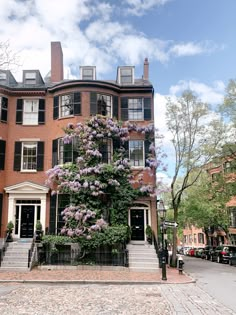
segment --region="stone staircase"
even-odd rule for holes
[[[0,269],[0,273],[2,271],[28,271],[28,252],[31,246],[32,240],[33,239],[22,239],[8,243],[5,254],[1,263]]]
[[[127,248],[129,251],[129,268],[131,271],[150,272],[155,272],[159,270],[159,263],[158,259],[154,245],[146,244],[135,245],[133,244],[129,244],[128,243]]]

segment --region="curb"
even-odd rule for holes
[[[114,285],[118,285],[116,284],[123,285],[143,285],[170,284],[177,284],[175,285],[182,284],[187,284],[194,283],[197,281],[193,280],[182,282],[176,282],[156,281],[135,281],[115,280],[9,280],[5,279],[7,280],[0,280],[0,284],[5,283],[13,283],[34,284],[77,284],[84,285],[93,284]]]

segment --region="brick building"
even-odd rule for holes
[[[43,79],[39,70],[24,70],[22,83],[17,82],[9,70],[0,70],[0,230],[1,237],[5,236],[7,222],[12,221],[14,225],[13,238],[32,238],[37,220],[41,221],[43,230],[53,234],[58,232],[62,224],[60,216],[61,211],[65,205],[59,195],[51,196],[50,190],[45,184],[46,177],[45,172],[54,165],[73,161],[73,150],[61,141],[64,134],[63,128],[70,122],[76,123],[86,121],[91,115],[102,114],[105,109],[105,114],[123,121],[128,120],[143,125],[148,125],[154,121],[153,99],[153,85],[148,81],[149,71],[149,64],[146,58],[144,62],[143,78],[135,79],[135,68],[131,66],[124,66],[118,67],[116,80],[103,81],[96,79],[96,66],[80,66],[80,80],[64,80],[63,73],[63,54],[60,42],[51,42],[51,75]],[[156,198],[147,197],[135,203],[128,213],[128,221],[131,227],[135,227],[132,232],[132,240],[141,242],[146,240],[145,231],[146,225],[151,225],[155,233],[157,229],[156,206]],[[134,174],[145,168],[145,138],[134,133],[130,137],[128,150],[130,155],[131,151],[134,147],[137,155],[131,162]],[[151,184],[155,184],[155,176],[150,176],[145,171],[144,181]],[[68,107],[68,98],[72,106]],[[103,106],[100,106],[101,102],[103,99]]]

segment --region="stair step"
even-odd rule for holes
[[[6,266],[8,267],[1,266],[0,269],[0,273],[3,272],[9,271],[10,272],[20,271],[25,272],[30,271],[27,265],[27,267],[10,267]]]
[[[159,270],[159,268],[153,268],[137,267],[129,267],[130,272],[131,271],[138,272],[158,272]]]

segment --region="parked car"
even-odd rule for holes
[[[229,263],[231,256],[232,258],[235,252],[236,254],[236,246],[234,245],[230,245],[224,244],[226,245],[221,245],[216,247],[214,251],[211,252],[211,261],[216,261],[219,263],[224,263],[222,262]]]
[[[183,247],[183,253],[184,255],[188,255],[188,251],[192,248],[190,247],[187,246]]]
[[[236,252],[232,252],[230,253],[229,264],[230,266],[235,265],[236,265]]]
[[[196,258],[200,258],[203,250],[205,249],[202,247],[198,247],[200,248],[195,248],[194,251],[194,255]]]
[[[195,250],[196,249],[192,248],[190,250],[189,248],[188,255],[188,256],[192,256],[193,258]]]
[[[201,254],[201,258],[203,259],[210,260],[212,251],[214,251],[215,247],[214,247],[210,245],[206,245]]]

